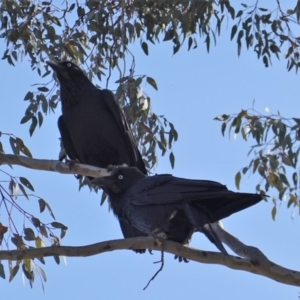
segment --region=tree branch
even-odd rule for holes
[[[241,270],[261,275],[282,283],[296,286],[300,286],[300,272],[287,269],[267,260],[268,263],[262,260],[253,262],[252,260],[229,255],[224,255],[220,253],[208,251],[203,251],[184,246],[178,243],[166,240],[163,244],[164,251],[170,253],[187,258],[187,259],[202,263],[223,265],[229,268],[237,270]],[[116,250],[133,249],[142,249],[146,248],[161,251],[161,246],[158,245],[152,237],[144,237],[140,238],[136,238],[113,240],[98,243],[84,246],[72,247],[74,246],[52,246],[50,247],[21,250],[4,251],[0,251],[0,260],[15,260],[32,259],[38,257],[46,257],[55,255],[73,257],[85,257]]]
[[[213,224],[213,225],[222,242],[231,248],[239,257],[229,255],[227,256],[220,253],[199,250],[187,247],[171,241],[164,241],[164,251],[176,255],[198,262],[202,263],[223,265],[233,269],[246,271],[264,276],[279,282],[291,285],[300,286],[300,272],[284,268],[271,261],[257,248],[250,246],[244,244],[225,230],[220,222]],[[161,251],[161,247],[157,245],[152,237],[137,238],[107,241],[85,246],[72,247],[70,246],[56,246],[41,248],[6,251],[0,251],[0,260],[21,260],[26,258],[45,257],[57,255],[63,256],[82,257],[94,255],[109,251],[125,249],[149,249]],[[97,168],[92,166],[82,164],[72,163],[67,164],[57,160],[34,159],[24,156],[9,154],[4,154],[0,152],[0,164],[17,165],[37,170],[52,171],[64,174],[76,174],[94,177],[105,176],[109,175],[106,169]]]
[[[103,177],[111,174],[105,169],[100,168],[88,165],[70,162],[71,163],[64,163],[58,160],[35,159],[28,157],[19,155],[9,154],[5,154],[0,151],[0,165],[4,164],[11,165],[18,165],[23,167],[37,170],[50,171],[57,172],[63,174],[75,174],[93,177]]]

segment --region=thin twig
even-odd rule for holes
[[[160,267],[157,271],[148,282],[146,286],[142,289],[145,290],[146,290],[149,285],[150,285],[151,281],[155,279],[158,274],[163,270],[164,264],[164,251],[162,248],[161,253],[161,260],[157,262],[153,262],[155,263],[159,263],[160,261],[161,265]]]

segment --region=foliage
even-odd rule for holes
[[[248,155],[253,154],[254,158],[252,158],[249,164],[241,169],[235,176],[236,185],[238,189],[240,182],[242,176],[251,171],[260,175],[262,180],[256,187],[257,193],[266,194],[271,187],[277,190],[279,200],[288,199],[287,206],[299,207],[298,192],[299,194],[299,169],[297,165],[300,148],[300,118],[292,118],[288,119],[281,116],[280,113],[274,114],[263,115],[252,109],[248,110],[243,110],[238,114],[229,115],[223,114],[214,119],[222,122],[221,131],[224,136],[228,124],[229,126],[228,131],[236,134],[241,134],[245,141],[252,139],[256,142],[251,148]],[[272,217],[275,218],[276,212],[276,198],[273,198],[274,202],[274,207],[272,211]],[[288,172],[287,168],[293,168],[292,173]]]
[[[0,197],[1,219],[8,219],[8,226],[4,226],[0,221],[0,246],[3,241],[9,250],[9,239],[17,250],[23,250],[31,248],[41,248],[46,246],[46,239],[52,245],[59,245],[61,240],[65,235],[68,227],[59,222],[55,221],[55,216],[49,204],[42,198],[34,194],[29,194],[28,191],[34,192],[34,188],[28,179],[24,177],[15,177],[10,175],[2,170],[0,170],[3,176],[8,177],[8,180],[1,179],[0,184]],[[9,262],[9,269],[10,273],[9,282],[13,279],[20,269],[20,265],[25,276],[29,281],[31,287],[37,272],[45,282],[46,276],[42,268],[37,265],[31,258],[17,261],[13,266],[13,262]],[[17,198],[23,197],[28,200],[33,199],[37,199],[37,204],[41,214],[47,209],[54,221],[47,223],[42,222],[39,218],[29,213],[17,203]],[[29,157],[33,157],[30,152],[22,140],[14,135],[0,132],[0,136],[9,138],[9,142],[14,153],[18,155],[21,153]],[[19,212],[23,217],[23,223],[20,227],[14,215]],[[0,277],[5,278],[4,266],[0,262]],[[60,230],[60,239],[55,235],[53,230]],[[37,259],[43,264],[45,264],[45,259],[41,257]],[[8,182],[8,191],[3,185]],[[55,257],[55,261],[59,264],[59,257]],[[0,148],[3,153],[2,143],[0,141]],[[22,226],[22,229],[17,229]]]

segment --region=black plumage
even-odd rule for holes
[[[136,168],[118,167],[113,170],[111,176],[95,178],[91,183],[104,187],[108,194],[113,212],[116,216],[125,220],[131,225],[147,235],[159,236],[163,235],[167,239],[175,241],[183,244],[187,244],[194,231],[201,231],[208,237],[211,242],[215,244],[220,251],[225,254],[227,253],[211,224],[229,216],[234,213],[247,208],[257,203],[263,199],[259,194],[241,193],[230,191],[223,185],[217,182],[205,180],[194,180],[175,177],[167,174],[163,175],[147,176],[143,174]]]
[[[58,63],[50,61],[46,63],[55,71],[60,84],[60,94],[62,109],[62,114],[58,120],[58,125],[62,140],[63,145],[69,158],[73,160],[77,160],[82,163],[104,168],[110,165],[120,165],[124,164],[136,167],[144,174],[148,174],[132,132],[127,122],[121,107],[115,99],[111,91],[104,89],[103,90],[97,89],[80,68],[72,62],[66,61]],[[120,219],[120,224],[124,237],[128,238],[131,237],[142,236],[143,234]]]

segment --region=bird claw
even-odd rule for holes
[[[154,237],[155,241],[159,247],[160,246],[163,244],[164,240],[168,239],[167,238],[167,236],[164,232],[160,231],[158,230],[160,229],[155,229],[152,233],[151,235]]]
[[[180,262],[188,263],[190,261],[186,258],[178,255],[176,255],[175,254],[174,259],[179,261]]]
[[[66,163],[69,167],[69,168],[71,171],[78,162],[79,164],[79,161],[77,160],[73,160],[75,159],[70,160],[66,158]],[[82,175],[78,175],[74,174],[75,178],[77,179],[81,179],[83,176]]]

